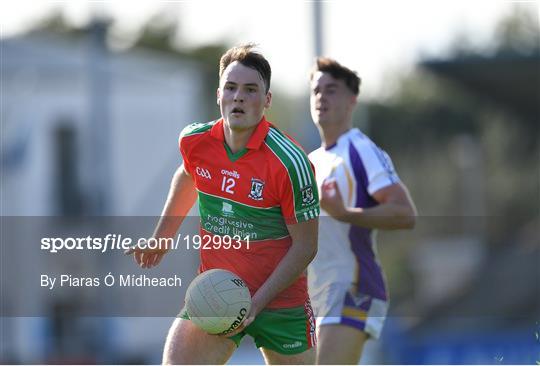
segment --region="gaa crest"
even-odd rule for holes
[[[265,182],[259,179],[253,178],[251,180],[251,187],[250,194],[247,196],[250,198],[258,201],[263,199],[262,195]]]
[[[307,186],[301,189],[302,200],[302,203],[304,206],[312,204],[314,201],[313,189],[312,186]]]

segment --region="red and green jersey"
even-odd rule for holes
[[[202,235],[239,237],[245,244],[239,249],[200,249],[200,272],[215,268],[230,270],[240,276],[247,284],[252,294],[264,283],[287,252],[292,242],[286,226],[315,218],[319,213],[319,201],[313,169],[305,153],[297,143],[263,118],[250,138],[244,150],[232,153],[225,142],[223,120],[189,125],[181,132],[179,144],[185,168],[192,177],[197,188]],[[275,308],[302,306],[307,298],[306,278],[303,274],[292,285],[277,296],[267,307]],[[249,237],[249,249],[245,242]]]

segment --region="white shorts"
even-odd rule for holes
[[[388,306],[388,302],[384,300],[375,298],[369,295],[357,293],[355,286],[348,283],[332,283],[316,293],[310,295],[314,313],[317,318],[317,327],[329,324],[341,324],[350,326],[361,330],[375,339],[379,338],[387,314]]]

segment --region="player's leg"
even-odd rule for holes
[[[281,364],[288,365],[293,364],[304,365],[309,364],[314,365],[316,361],[316,348],[313,347],[301,353],[297,354],[288,355],[279,353],[275,351],[265,348],[261,348],[261,351],[265,359],[266,363],[270,365]]]
[[[163,364],[225,364],[236,349],[236,343],[230,339],[220,336],[210,335],[199,328],[189,320],[180,318],[176,318],[169,331],[164,348],[163,359]]]
[[[365,342],[368,338],[367,334],[359,329],[347,325],[337,324],[328,324],[319,326],[318,333],[317,356],[317,364],[358,364],[360,359]]]

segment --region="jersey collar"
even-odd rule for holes
[[[247,149],[259,149],[267,135],[270,127],[270,123],[266,119],[264,115],[261,120],[252,134],[246,146]],[[224,121],[222,117],[216,124],[212,127],[210,132],[211,136],[221,141],[225,142],[224,133]]]
[[[350,129],[338,137],[337,141],[333,144],[324,148],[326,151],[330,150],[334,148],[348,139],[348,136],[352,135],[354,133],[359,130],[356,128],[352,128]]]

